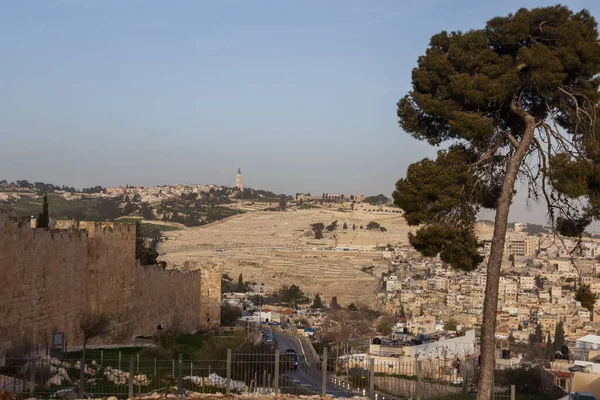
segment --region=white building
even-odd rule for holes
[[[475,330],[466,331],[465,336],[448,339],[440,339],[439,341],[426,343],[419,345],[410,347],[411,357],[427,359],[446,358],[463,358],[470,355],[475,355],[476,339]]]

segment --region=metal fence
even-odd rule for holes
[[[473,388],[468,375],[447,367],[435,368],[421,361],[410,363],[394,363],[377,361],[371,358],[354,359],[346,358],[328,358],[326,350],[319,360],[310,362],[301,355],[297,357],[277,351],[265,353],[238,353],[228,350],[226,360],[187,360],[180,356],[176,359],[140,358],[139,354],[133,357],[100,357],[94,360],[58,359],[47,356],[28,358],[5,358],[0,363],[0,389],[26,397],[46,398],[63,397],[98,397],[115,396],[120,399],[137,397],[156,393],[160,394],[221,393],[274,393],[304,395],[331,395],[337,397],[349,397],[358,395],[380,400],[391,399],[464,399],[473,398]],[[514,386],[501,388],[494,386],[494,399],[515,399]]]

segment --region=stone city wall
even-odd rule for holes
[[[0,325],[0,354],[10,349],[25,345],[45,347],[51,341],[53,332],[63,332],[69,346],[80,345],[82,340],[79,324],[85,315],[104,313],[111,318],[110,333],[90,343],[129,343],[134,335],[153,334],[157,324],[177,324],[176,328],[189,332],[217,327],[220,319],[220,271],[217,265],[208,265],[205,271],[201,265],[193,272],[168,270],[155,266],[140,266],[135,259],[135,224],[80,223],[79,228],[69,224],[67,229],[32,228],[29,219],[10,216],[6,210],[0,209]]]

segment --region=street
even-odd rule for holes
[[[302,350],[296,338],[272,332],[276,340],[276,345],[281,354],[285,354],[286,349],[295,349],[298,356],[298,367],[296,371],[290,371],[282,375],[294,380],[295,385],[306,388],[313,391],[317,394],[321,394],[322,386],[322,370],[318,368],[317,363],[309,359],[310,367],[305,364]],[[340,388],[336,388],[330,378],[327,385],[327,394],[339,397],[351,397],[355,394]]]

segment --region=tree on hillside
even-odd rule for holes
[[[378,223],[374,221],[371,221],[367,224],[366,229],[369,230],[379,230],[381,227],[382,226]]]
[[[580,302],[583,307],[592,312],[596,301],[596,296],[591,290],[589,285],[585,285],[581,284],[578,288],[575,294],[575,299]]]
[[[37,223],[37,227],[41,228],[50,226],[49,225],[49,221],[48,200],[46,193],[43,197],[43,199],[42,212],[39,214]]]
[[[140,207],[139,209],[140,215],[143,219],[147,220],[151,220],[155,218],[153,210],[151,206],[147,202],[143,202]]]
[[[382,335],[385,336],[391,335],[393,331],[392,326],[388,321],[383,320],[378,323],[376,330]]]
[[[356,230],[356,226],[354,223],[352,226],[352,230]]]
[[[406,316],[405,310],[403,305],[401,305],[399,316],[403,318],[407,317]]]
[[[552,227],[562,233],[579,236],[590,221],[599,216],[600,182],[600,118],[596,118],[599,100],[600,46],[594,18],[586,10],[574,13],[562,5],[529,10],[521,9],[514,14],[489,20],[484,28],[462,32],[442,32],[432,37],[429,47],[412,73],[412,91],[398,102],[398,114],[401,127],[414,137],[434,145],[449,143],[449,148],[439,151],[436,160],[425,159],[409,166],[406,178],[399,180],[393,196],[396,204],[404,210],[407,223],[421,226],[409,239],[410,243],[425,256],[440,256],[441,260],[463,270],[472,270],[481,263],[474,226],[477,213],[481,207],[496,209],[493,241],[488,263],[481,340],[481,370],[477,399],[491,398],[499,279],[507,226],[507,220],[517,177],[527,184],[529,198],[546,202]]]
[[[246,286],[243,280],[243,276],[241,272],[239,275],[238,282],[238,284],[237,291],[241,293],[245,292],[246,290]]]
[[[279,210],[281,211],[285,211],[287,206],[287,198],[284,196],[282,196],[279,200]]]
[[[317,293],[313,301],[311,308],[316,309],[322,309],[323,307],[322,301],[319,294]]]
[[[348,226],[346,222],[344,222],[343,226],[343,230],[347,230],[348,228]]]
[[[315,236],[315,239],[323,239],[323,230],[325,227],[323,223],[315,223],[311,225],[311,226]]]
[[[444,330],[447,331],[456,331],[457,329],[458,324],[456,320],[453,318],[449,318],[444,325]]]
[[[338,302],[337,297],[338,296],[333,296],[329,305],[330,309],[334,310],[338,310],[342,308],[341,307]]]
[[[348,306],[348,310],[351,311],[358,311],[358,307],[353,303],[350,303]]]
[[[546,343],[545,352],[546,359],[552,361],[555,353],[555,346],[553,342],[552,341],[551,336],[549,333],[547,339]]]
[[[366,203],[373,205],[379,205],[386,204],[390,201],[384,194],[380,194],[376,196],[370,196],[366,197],[363,201]]]
[[[556,326],[554,336],[554,346],[556,350],[560,350],[565,343],[565,335],[564,326],[562,321],[559,321]]]
[[[110,318],[105,314],[100,313],[100,314],[85,315],[81,318],[80,323],[80,328],[83,338],[83,359],[85,360],[86,347],[89,340],[93,338],[101,336],[107,333],[110,325]]]
[[[511,331],[508,336],[508,339],[509,343],[515,343],[515,338],[512,331]]]
[[[293,284],[289,286],[284,284],[279,290],[278,294],[280,301],[294,305],[299,304],[306,304],[309,300],[302,290],[301,290],[299,286]]]
[[[329,233],[330,232],[334,231],[337,227],[337,220],[336,220],[326,227],[326,229]]]

